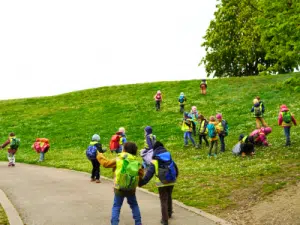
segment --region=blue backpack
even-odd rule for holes
[[[86,155],[89,160],[91,160],[96,159],[97,153],[97,147],[93,145],[92,145],[88,146],[88,147],[86,151]]]
[[[179,97],[179,102],[182,103],[184,102],[184,97],[185,96],[181,95]]]
[[[164,184],[173,183],[176,181],[176,171],[175,164],[171,157],[171,155],[169,152],[165,152],[155,156],[158,161],[158,177],[160,181]]]
[[[208,124],[207,127],[208,131],[208,135],[211,139],[212,138],[216,137],[217,134],[216,129],[214,125],[215,124]]]

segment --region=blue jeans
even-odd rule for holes
[[[223,152],[225,152],[225,136],[224,136],[221,134],[219,134],[219,138],[221,146],[221,147],[220,151]]]
[[[188,140],[189,138],[194,146],[195,146],[195,142],[193,138],[192,137],[192,132],[188,132],[190,131],[184,133],[184,144],[187,145],[188,145]]]
[[[139,207],[136,198],[136,194],[124,195],[115,194],[114,198],[113,209],[112,207],[111,225],[118,225],[119,223],[119,219],[120,213],[124,198],[126,197],[127,199],[127,203],[129,204],[132,211],[133,218],[135,221],[135,225],[142,225],[141,218]]]
[[[287,126],[285,127],[284,128],[284,133],[286,137],[286,145],[291,145],[290,136],[290,128],[292,127]]]
[[[40,152],[40,156],[39,161],[44,161],[45,152]]]

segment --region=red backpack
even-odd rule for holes
[[[113,135],[110,141],[110,149],[111,151],[115,151],[115,150],[119,149],[120,145],[120,140],[121,136],[116,134],[114,135]]]

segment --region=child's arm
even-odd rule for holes
[[[280,125],[281,126],[283,121],[283,117],[281,112],[280,111],[278,118],[278,125]]]
[[[9,143],[10,145],[10,140],[9,139],[3,144],[2,144],[1,148],[5,148]]]
[[[100,153],[104,153],[105,151],[106,150],[102,149],[102,144],[98,143],[96,144],[95,145],[97,149]]]
[[[146,139],[146,141],[149,149],[153,149],[152,143],[149,136],[147,134]]]
[[[155,172],[155,167],[151,162],[149,169],[147,169],[147,172],[145,176],[141,179],[140,179],[139,183],[139,187],[146,185],[151,179],[154,176]]]
[[[111,160],[107,160],[102,153],[98,153],[97,155],[97,159],[102,166],[106,168],[116,168],[116,159]]]
[[[297,126],[297,123],[295,118],[293,114],[292,116],[292,120],[294,125]]]
[[[251,112],[254,112],[254,106],[252,106]]]

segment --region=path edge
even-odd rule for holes
[[[6,214],[10,225],[24,225],[23,221],[21,219],[19,214],[11,202],[3,191],[3,190],[0,189],[0,202]]]

